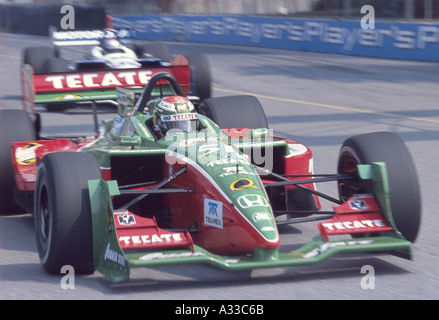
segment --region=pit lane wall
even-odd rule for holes
[[[400,59],[432,61],[439,61],[439,23],[425,23],[375,22],[375,29],[362,29],[360,18],[356,20],[342,21],[322,19],[280,18],[245,16],[114,16],[114,25],[115,29],[124,28],[132,28],[137,39],[148,40],[179,41],[243,45],[329,53]]]

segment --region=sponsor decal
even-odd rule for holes
[[[304,145],[300,144],[288,144],[289,152],[289,156],[296,156],[301,155],[306,153],[307,149]]]
[[[108,39],[114,37],[115,32],[119,39],[132,37],[132,31],[124,29],[115,31],[111,30],[80,30],[58,31],[52,31],[52,37],[54,44],[59,45],[76,45],[99,44],[99,41],[104,38]],[[67,22],[71,16],[70,12],[62,18]],[[69,28],[63,28],[63,30],[74,29],[68,23],[64,26]],[[62,6],[65,7],[71,7],[69,6]]]
[[[20,177],[26,182],[35,182],[36,180],[36,173],[23,173],[19,175],[21,176]]]
[[[252,216],[254,222],[257,222],[265,220],[270,221],[271,221],[271,218],[269,214],[265,212],[257,212],[259,213],[254,213]]]
[[[356,210],[367,210],[368,208],[366,201],[357,199],[354,200],[350,201],[349,200],[349,205],[351,209]]]
[[[205,42],[208,38],[209,42],[284,48],[309,51],[314,51],[397,58],[438,61],[437,48],[439,41],[439,28],[438,24],[381,22],[377,25],[363,26],[357,21],[329,21],[325,19],[300,19],[272,17],[257,18],[248,16],[208,16],[204,17],[166,16],[160,18],[156,16],[144,17],[126,17],[118,16],[118,23],[122,26],[130,25],[135,28],[137,32],[136,36],[140,39],[158,40],[164,37],[184,37],[185,41]],[[371,16],[367,15],[361,20]]]
[[[248,164],[250,164],[249,160],[248,159],[245,155],[238,154],[236,155],[232,155],[237,158],[232,158],[221,155],[220,156],[221,159],[207,163],[207,165],[205,166],[212,167],[220,165],[228,165],[237,164],[240,162]]]
[[[105,34],[105,31],[99,30],[89,30],[85,31],[67,31],[69,32],[61,31],[53,31],[52,36],[55,41],[58,40],[99,40],[103,38]]]
[[[206,256],[206,254],[201,252],[184,252],[180,253],[151,253],[140,257],[139,260],[146,261],[161,259],[178,258],[194,257],[201,256]]]
[[[219,175],[220,178],[225,177],[239,173],[240,174],[245,174],[254,175],[254,173],[250,172],[249,172],[242,166],[232,166],[230,167],[224,167],[222,168],[225,172]]]
[[[278,237],[277,228],[275,228],[275,223],[273,215],[268,212],[264,212],[260,211],[262,212],[257,212],[253,214],[252,213],[251,220],[253,220],[254,224],[260,232],[263,232],[266,239],[275,239]]]
[[[190,112],[189,107],[187,103],[183,102],[184,103],[175,103],[176,108],[179,113],[186,112]]]
[[[54,98],[56,100],[67,100],[81,98],[83,97],[78,95],[72,94],[68,94],[64,95]]]
[[[126,261],[124,256],[116,251],[115,251],[110,248],[110,243],[108,243],[105,253],[104,260],[112,261],[113,262],[123,267],[125,267]]]
[[[249,195],[244,195],[239,197],[237,200],[238,204],[244,209],[261,206],[264,207],[269,207],[269,204],[267,199],[261,195],[257,194],[247,194]]]
[[[116,87],[123,86],[146,85],[152,77],[152,70],[125,70],[123,71],[111,71],[107,72],[85,73],[61,75],[51,75],[45,76],[44,81],[50,84],[52,90],[79,89],[98,89],[102,87]]]
[[[129,153],[139,154],[150,153],[157,153],[164,152],[167,150],[165,149],[158,149],[159,148],[155,149],[139,150],[128,149],[128,150],[119,149],[115,150],[109,150],[108,153]]]
[[[133,145],[131,146],[139,145],[141,142],[141,138],[138,136],[133,136],[131,137],[120,137],[119,140],[119,144],[124,145]]]
[[[16,161],[18,164],[25,165],[31,165],[35,163],[36,159],[35,150],[41,145],[35,142],[31,142],[23,147],[20,147],[16,149],[15,154]]]
[[[128,245],[152,244],[167,242],[182,241],[181,234],[177,233],[167,233],[165,234],[159,234],[161,235],[155,234],[150,235],[144,234],[146,235],[136,235],[120,236],[119,238],[119,242],[123,242],[123,244]]]
[[[166,102],[173,103],[187,103],[187,98],[180,96],[172,96],[168,97],[164,99]]]
[[[123,215],[118,215],[118,221],[120,225],[128,226],[129,225],[135,225],[136,223],[136,221],[134,215],[125,214]]]
[[[229,264],[236,264],[242,261],[240,260],[242,259],[226,259],[225,258],[224,263]]]
[[[355,241],[347,241],[331,242],[325,243],[303,255],[303,258],[307,259],[316,257],[317,256],[333,248],[340,247],[348,246],[365,245],[371,244],[375,242],[376,241],[370,240],[363,240],[357,241],[353,240]]]
[[[206,145],[201,145],[198,149],[198,155],[199,153],[198,159],[211,156],[215,159],[217,158],[218,154],[219,151],[221,155],[221,148],[217,145],[216,144],[214,145],[204,144]],[[230,148],[232,147],[228,146],[226,147],[230,147]]]
[[[201,143],[212,141],[217,141],[217,138],[213,137],[198,137],[194,138],[190,138],[179,142],[179,147],[185,148],[186,147],[192,146]]]
[[[185,114],[169,115],[162,115],[161,118],[162,121],[180,121],[189,120],[198,119],[198,114],[196,113],[183,113]]]
[[[223,227],[222,202],[221,204],[221,202],[205,198],[204,201],[204,222],[205,224],[213,227],[222,229]]]
[[[233,154],[234,150],[231,145],[223,144],[218,144],[204,144],[199,147],[197,151],[197,157],[201,164],[207,164],[220,159],[229,157]]]
[[[246,178],[242,178],[237,180],[236,180],[230,185],[230,189],[233,191],[238,191],[243,190],[247,188],[258,188],[254,185],[254,181],[251,180]]]
[[[370,228],[374,228],[387,227],[383,220],[379,219],[376,219],[372,220],[365,220],[357,221],[359,220],[349,221],[345,221],[329,223],[322,223],[321,225],[326,229],[330,231],[339,230],[357,229]]]
[[[339,213],[328,221],[317,224],[321,234],[325,240],[329,240],[328,236],[332,235],[351,234],[362,234],[383,232],[392,231],[393,229],[387,222],[380,212],[365,213],[358,213],[352,214],[352,209],[348,208],[348,203],[345,204],[349,211],[348,213]],[[372,206],[371,203],[368,203],[369,210]],[[356,208],[355,211],[360,212],[360,209]]]

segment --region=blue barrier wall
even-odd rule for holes
[[[361,28],[360,21],[340,21],[320,19],[276,18],[264,17],[230,16],[114,16],[114,28],[133,28],[136,38],[149,40],[179,41],[234,44],[297,50],[355,55],[379,57],[433,61],[439,61],[439,24],[427,23],[410,23],[376,22],[374,30],[365,30]]]

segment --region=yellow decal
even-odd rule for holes
[[[18,164],[25,165],[30,165],[35,163],[36,159],[35,151],[40,145],[40,144],[33,142],[32,142],[22,147],[20,147],[16,149],[15,153],[15,157]]]
[[[230,185],[230,189],[234,191],[241,190],[248,188],[258,188],[254,185],[254,181],[251,180],[246,178],[242,178],[235,181]]]

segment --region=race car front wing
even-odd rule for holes
[[[283,252],[279,248],[271,249],[256,248],[251,254],[238,256],[225,256],[214,254],[194,244],[189,231],[172,231],[159,228],[155,220],[137,216],[128,210],[118,211],[113,210],[111,198],[121,194],[116,181],[89,180],[89,191],[92,211],[94,267],[113,282],[128,280],[131,268],[184,264],[209,264],[225,270],[246,270],[264,268],[294,266],[316,264],[340,253],[386,252],[410,259],[412,243],[404,239],[397,229],[394,223],[389,202],[389,190],[385,163],[375,163],[371,165],[358,165],[358,171],[361,179],[373,180],[375,194],[354,196],[344,203],[334,207],[335,214],[331,219],[317,224],[320,233],[296,250]],[[352,238],[336,239],[330,238],[344,234],[352,235]]]

